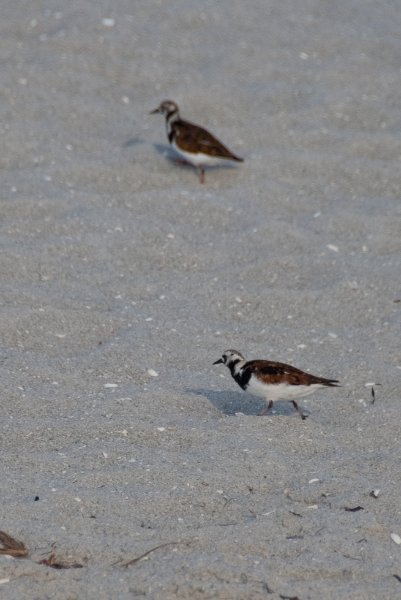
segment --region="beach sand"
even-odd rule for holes
[[[399,3],[390,1],[290,2],[286,0],[137,2],[5,0],[0,23],[1,140],[1,394],[0,529],[25,543],[30,556],[17,559],[0,555],[0,596],[6,600],[205,599],[394,600],[401,593],[401,547],[395,534],[401,535],[400,471],[401,149]],[[274,415],[258,417],[264,402],[242,392],[223,366],[211,366],[226,348],[236,348],[247,357],[281,361],[342,382],[342,388],[320,391],[301,402],[311,415],[303,422],[288,403],[276,403]],[[245,160],[244,164],[206,170],[206,185],[200,185],[194,168],[175,165],[165,134],[164,118],[147,114],[167,97],[179,103],[183,117],[205,126]],[[51,555],[68,570],[39,564]],[[143,559],[122,565],[154,549]]]

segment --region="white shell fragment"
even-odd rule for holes
[[[400,545],[401,543],[401,538],[398,534],[394,533],[391,533],[391,539],[398,545]]]
[[[105,385],[104,383],[104,388],[117,388],[118,386],[118,384],[112,383],[106,383]]]
[[[159,374],[153,369],[148,369],[147,371],[148,375],[152,376],[153,377],[158,377]]]
[[[373,498],[378,498],[378,497],[380,493],[380,489],[375,489],[370,492],[370,496],[375,497]]]
[[[108,27],[113,27],[115,24],[115,20],[112,18],[103,18],[102,21],[103,26]]]

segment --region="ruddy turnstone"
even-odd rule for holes
[[[330,387],[336,387],[340,384],[337,380],[327,379],[309,374],[287,364],[265,360],[256,360],[246,361],[242,354],[235,350],[226,350],[220,358],[212,364],[225,364],[229,369],[233,378],[243,390],[264,398],[268,403],[259,415],[266,415],[272,408],[273,402],[280,399],[290,400],[303,419],[308,415],[302,412],[294,398],[306,396],[321,388]]]
[[[205,166],[217,164],[222,160],[230,160],[243,162],[243,159],[239,157],[232,152],[210,133],[205,129],[193,123],[181,119],[178,106],[175,102],[169,100],[165,100],[154,110],[149,113],[154,114],[159,113],[165,115],[166,119],[166,130],[168,139],[171,145],[176,152],[184,161],[196,167],[199,174],[200,182],[204,183],[205,175],[204,177]]]

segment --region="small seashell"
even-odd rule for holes
[[[148,369],[147,371],[148,375],[152,376],[153,377],[158,377],[158,373],[153,369]]]
[[[400,545],[401,543],[401,538],[398,534],[394,533],[391,533],[391,539],[398,545]]]
[[[320,482],[321,481],[317,478],[312,478],[314,479],[309,480],[309,484],[316,483],[316,482]]]

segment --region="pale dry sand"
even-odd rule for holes
[[[205,1],[136,2],[4,0],[0,23],[1,241],[1,529],[24,541],[30,550],[29,559],[0,558],[0,597],[6,599],[249,599],[291,597],[332,600],[393,599],[401,596],[401,548],[390,536],[401,533],[400,470],[400,290],[401,209],[400,14],[398,1]],[[303,423],[285,402],[270,417],[257,417],[262,402],[241,392],[224,368],[210,366],[228,346],[236,348],[250,358],[272,358],[342,381],[343,388],[315,394],[303,402],[312,415]],[[209,170],[201,187],[193,169],[176,166],[169,157],[162,118],[147,115],[164,97],[177,100],[185,117],[205,125],[246,160],[242,166]],[[84,564],[81,569],[56,570],[36,563],[50,554],[52,546],[59,560]],[[127,568],[114,564],[174,541]],[[376,404],[371,405],[369,382],[376,382]],[[382,490],[377,500],[369,495],[374,488]]]

